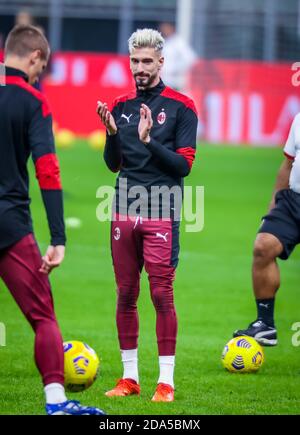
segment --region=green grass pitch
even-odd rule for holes
[[[266,211],[282,156],[281,149],[211,146],[203,145],[198,147],[198,156],[191,175],[186,180],[186,185],[205,185],[205,227],[201,233],[186,233],[182,226],[180,259],[175,286],[175,298],[179,321],[179,328],[175,376],[176,388],[176,401],[170,404],[155,404],[150,402],[158,376],[158,366],[155,330],[155,314],[150,300],[147,278],[143,276],[139,307],[140,324],[139,357],[140,379],[142,391],[140,397],[109,399],[103,395],[121,374],[121,367],[115,323],[115,311],[116,293],[110,254],[109,223],[99,223],[96,218],[96,208],[99,202],[96,196],[97,187],[106,184],[113,185],[115,176],[106,169],[100,151],[93,150],[84,142],[77,141],[71,149],[59,150],[65,196],[65,216],[81,218],[82,228],[68,229],[68,242],[65,262],[60,269],[53,272],[51,278],[57,314],[65,340],[75,339],[85,341],[96,350],[101,359],[101,374],[95,384],[84,393],[69,395],[85,403],[101,407],[112,414],[298,414],[300,407],[300,348],[292,345],[292,324],[300,321],[299,298],[299,268],[300,252],[297,248],[288,262],[281,262],[282,284],[276,303],[276,322],[279,332],[279,346],[265,350],[266,362],[256,375],[229,374],[222,368],[220,358],[222,350],[236,328],[245,326],[255,317],[255,307],[251,287],[252,246],[261,217]],[[0,282],[0,321],[6,325],[7,345],[0,348],[0,414],[44,414],[44,398],[41,382],[32,358],[33,334],[5,287]],[[32,205],[36,234],[43,252],[48,242],[48,231],[37,184],[32,174],[31,181]]]

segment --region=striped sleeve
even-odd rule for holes
[[[194,110],[189,107],[183,107],[180,111],[179,117],[177,122],[176,135],[176,152],[181,155],[185,158],[188,164],[190,169],[191,169],[195,158],[196,148],[197,126],[198,122],[197,116]]]

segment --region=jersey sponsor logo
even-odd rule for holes
[[[125,118],[129,124],[130,123],[130,119],[132,115],[133,117],[133,114],[131,114],[128,116],[127,117],[124,113],[123,115],[122,113],[121,118]]]
[[[167,117],[165,112],[163,108],[162,111],[158,114],[157,118],[157,122],[161,125],[163,125],[166,121]]]
[[[120,238],[121,234],[121,232],[119,227],[116,227],[114,231],[115,232],[114,237],[114,238],[117,242]]]
[[[165,240],[166,243],[167,241],[168,232],[164,234],[164,235],[160,233],[156,233],[156,237],[161,238]]]

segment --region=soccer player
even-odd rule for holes
[[[0,87],[0,273],[1,277],[35,332],[35,359],[37,367],[42,377],[46,399],[46,412],[51,415],[104,414],[100,409],[82,406],[79,402],[67,400],[64,388],[64,357],[62,337],[54,311],[52,295],[48,275],[52,269],[59,266],[64,259],[65,247],[65,232],[63,216],[63,200],[59,166],[55,151],[52,129],[52,117],[45,97],[38,91],[32,87],[46,66],[50,52],[48,41],[37,27],[29,26],[16,26],[8,35],[5,46],[5,77],[1,77],[1,83],[6,85]],[[42,258],[33,233],[29,204],[27,161],[32,156],[46,212],[51,235],[51,242]]]
[[[160,373],[155,393],[152,400],[169,402],[174,400],[174,380],[175,352],[177,332],[177,318],[174,304],[173,285],[178,258],[179,246],[179,221],[174,216],[176,206],[174,201],[164,201],[152,187],[165,188],[178,188],[182,198],[183,178],[189,174],[195,157],[197,122],[196,110],[192,100],[164,85],[160,77],[164,61],[162,54],[164,40],[160,33],[152,29],[139,29],[129,37],[130,66],[136,86],[135,90],[127,95],[116,99],[110,112],[106,103],[98,102],[97,110],[101,120],[107,130],[107,138],[104,153],[104,159],[109,169],[114,172],[119,172],[116,188],[115,207],[116,211],[111,228],[112,257],[117,287],[117,310],[116,317],[119,341],[124,371],[123,376],[112,390],[107,392],[107,396],[124,396],[140,393],[138,369],[138,322],[137,303],[140,287],[140,274],[144,265],[149,279],[151,296],[156,312],[156,327]],[[134,191],[139,191],[141,205],[140,210],[133,211]]]
[[[255,242],[252,274],[254,295],[256,299],[257,311],[257,319],[249,325],[247,329],[234,331],[234,336],[246,335],[254,337],[261,344],[267,346],[275,346],[277,342],[277,332],[274,322],[274,306],[276,293],[280,286],[280,274],[276,258],[287,260],[295,247],[300,241],[300,142],[299,138],[300,124],[300,114],[297,114],[293,121],[284,150],[285,158],[279,170],[271,203],[269,213],[264,217]]]

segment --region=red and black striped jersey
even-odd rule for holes
[[[51,235],[51,245],[65,244],[65,232],[63,216],[63,204],[59,165],[56,155],[52,127],[52,116],[47,102],[43,94],[28,84],[28,76],[23,72],[13,68],[6,67],[4,86],[0,86],[0,249],[10,246],[32,231],[32,222],[30,213],[29,182],[27,167],[28,158],[32,156],[46,211]]]
[[[194,102],[186,96],[168,87],[160,80],[158,85],[143,91],[137,90],[115,100],[111,111],[118,128],[118,133],[114,136],[107,136],[104,155],[107,166],[114,172],[119,171],[116,188],[117,211],[124,212],[117,205],[124,202],[120,197],[128,193],[129,189],[136,186],[143,186],[148,192],[154,186],[160,187],[165,186],[169,187],[178,186],[183,187],[183,178],[189,174],[195,157],[198,119]],[[140,118],[140,108],[143,103],[149,107],[152,113],[153,125],[150,135],[152,140],[146,145],[139,140],[138,129]],[[120,179],[126,180],[126,192],[122,192],[123,187],[120,187]],[[134,199],[126,196],[127,208]]]

